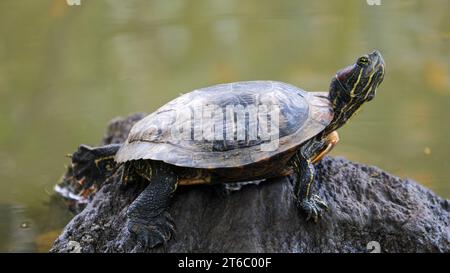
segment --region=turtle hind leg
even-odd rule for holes
[[[135,172],[148,181],[148,185],[138,197],[132,202],[127,211],[128,222],[127,225],[128,230],[144,248],[148,247],[152,248],[159,244],[164,244],[174,235],[174,224],[168,210],[172,196],[177,186],[177,177],[170,165],[161,162],[149,161],[141,161],[135,163],[139,165],[135,168]],[[150,170],[150,173],[139,173],[143,170]]]
[[[99,147],[92,147],[85,145],[80,145],[76,152],[71,155],[73,175],[75,179],[83,182],[83,188],[88,188],[97,181],[103,181],[117,169],[117,165],[114,161],[114,157],[121,146],[121,144],[111,144]]]
[[[294,196],[297,202],[297,206],[300,210],[306,214],[308,220],[312,218],[316,223],[321,216],[324,210],[328,210],[328,205],[317,195],[313,195],[311,192],[311,187],[314,180],[315,172],[314,166],[311,162],[301,155],[301,152],[298,152],[293,158],[291,162],[293,166],[296,177],[294,184]]]

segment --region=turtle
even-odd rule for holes
[[[315,177],[315,166],[339,141],[337,130],[347,122],[365,102],[371,101],[384,78],[385,63],[380,52],[376,50],[357,58],[356,62],[338,71],[332,79],[328,92],[309,92],[290,84],[277,81],[245,81],[221,84],[199,89],[183,94],[137,122],[131,129],[125,142],[96,147],[81,144],[72,157],[73,173],[80,179],[95,179],[114,169],[120,171],[121,184],[126,187],[135,183],[146,183],[144,189],[127,208],[127,229],[137,243],[152,248],[160,244],[166,244],[175,234],[174,222],[168,211],[172,197],[178,186],[203,184],[220,185],[227,183],[264,180],[291,175],[293,197],[300,213],[306,216],[306,221],[311,220],[317,221],[328,208],[327,202],[312,192],[311,187]]]

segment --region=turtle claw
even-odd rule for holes
[[[143,248],[153,248],[160,244],[165,244],[172,237],[175,232],[175,226],[173,220],[168,212],[165,212],[150,220],[138,219],[132,219],[128,222],[127,227],[128,231],[136,237],[138,243],[142,245]]]
[[[329,211],[329,207],[328,205],[320,196],[316,195],[312,195],[311,199],[315,201],[318,206],[326,211]]]
[[[308,221],[311,219],[316,223],[318,222],[319,218],[321,218],[323,210],[327,211],[330,209],[329,208],[325,201],[323,201],[319,196],[315,195],[314,195],[309,198],[310,199],[305,199],[300,202],[299,205],[300,210],[307,214],[306,221]]]

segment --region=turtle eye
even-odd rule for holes
[[[360,65],[362,66],[364,65],[368,65],[370,61],[369,60],[366,56],[363,56],[359,58],[357,62],[359,66]]]

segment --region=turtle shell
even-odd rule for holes
[[[330,123],[333,117],[333,111],[326,92],[307,92],[290,84],[272,81],[249,81],[216,85],[192,91],[171,101],[135,124],[132,128],[126,141],[116,155],[115,160],[119,163],[142,159],[160,160],[177,166],[206,169],[239,167],[269,159],[283,152],[293,149],[320,132]],[[266,121],[273,122],[263,128]],[[264,130],[266,134],[258,134]]]

